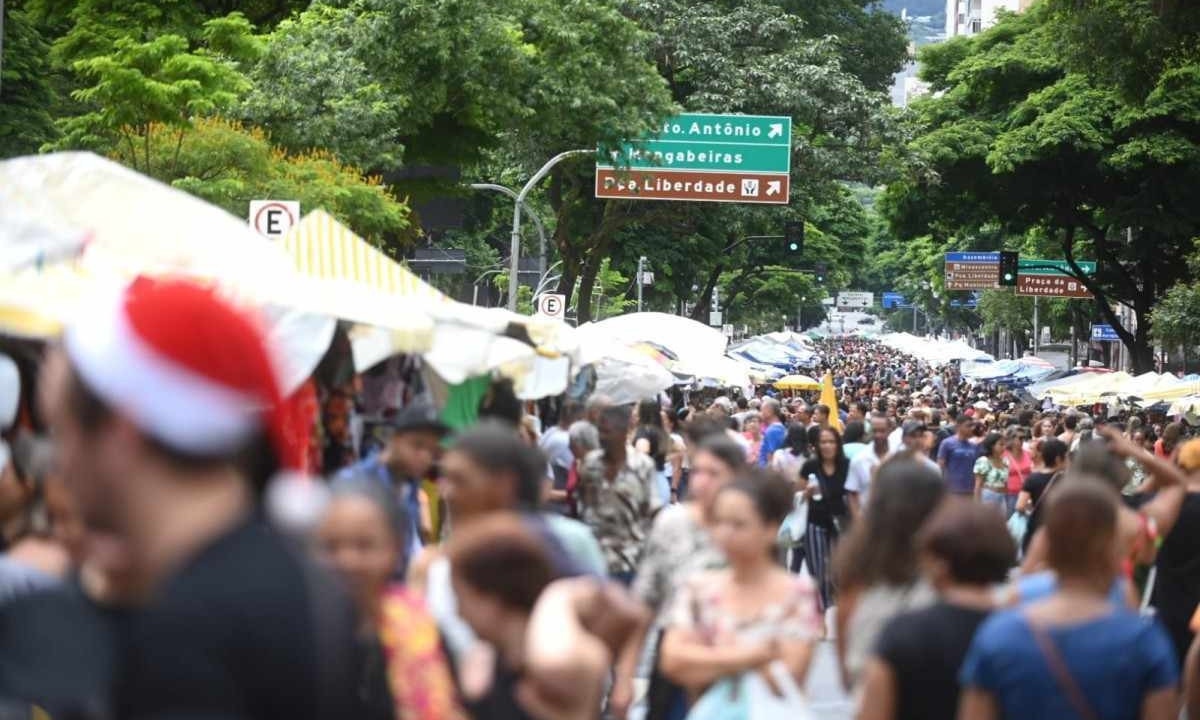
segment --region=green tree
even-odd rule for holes
[[[187,39],[169,33],[144,42],[128,37],[115,39],[112,52],[76,61],[72,68],[90,85],[75,92],[74,97],[91,108],[88,112],[62,121],[63,137],[57,143],[58,148],[85,148],[111,152],[124,163],[147,174],[154,174],[163,164],[176,162],[169,152],[153,157],[150,149],[157,146],[153,133],[163,131],[173,134],[177,146],[195,118],[214,115],[233,104],[240,93],[248,89],[249,83],[229,59],[215,52],[189,50]],[[250,28],[244,19],[219,19],[206,22],[206,34],[210,39],[227,38],[233,23],[244,33]]]
[[[369,176],[320,150],[292,155],[274,147],[261,130],[243,127],[235,122],[215,118],[197,119],[193,126],[178,134],[151,129],[151,155],[173,155],[171,166],[160,166],[155,176],[217,205],[238,216],[244,216],[250,199],[280,197],[298,200],[305,212],[322,207],[366,239],[399,259],[415,237],[408,206],[394,199],[378,177]]]
[[[866,87],[883,92],[891,86],[894,74],[901,69],[908,58],[908,40],[905,26],[898,16],[884,10],[879,0],[780,0],[779,4],[789,12],[803,19],[805,38],[836,37],[842,67],[862,81]]]
[[[712,290],[731,267],[750,272],[796,260],[784,257],[778,243],[741,241],[748,236],[781,234],[784,221],[807,221],[812,239],[803,259],[828,261],[835,270],[862,249],[863,236],[844,237],[847,254],[836,241],[823,244],[819,229],[834,237],[845,190],[838,180],[882,178],[881,152],[891,125],[881,97],[868,91],[859,79],[842,69],[837,40],[804,38],[804,19],[767,0],[743,3],[630,0],[625,11],[652,34],[649,52],[679,105],[691,111],[790,115],[793,119],[792,202],[787,209],[692,203],[595,201],[590,166],[565,167],[552,179],[551,198],[557,214],[556,245],[565,269],[559,292],[569,292],[578,276],[585,287],[602,257],[621,258],[621,267],[630,272],[639,254],[647,254],[655,268],[669,267],[675,306],[694,301],[692,317],[706,318]],[[648,242],[658,235],[664,242]],[[621,249],[628,243],[635,251]]]
[[[50,69],[47,57],[49,45],[25,11],[6,8],[3,21],[4,33],[0,80],[0,105],[3,109],[0,119],[0,158],[10,157],[35,153],[41,145],[54,139],[57,133],[49,110],[56,104],[55,89],[49,79]]]
[[[1171,288],[1157,304],[1152,313],[1154,323],[1152,337],[1166,349],[1181,348],[1186,359],[1191,349],[1200,345],[1200,326],[1196,320],[1200,315],[1200,283],[1180,283]]]
[[[886,204],[894,232],[905,238],[927,233],[949,249],[977,246],[981,229],[992,228],[1009,237],[1036,231],[1051,239],[1057,255],[1071,261],[1094,257],[1101,265],[1096,277],[1084,276],[1074,264],[1073,272],[1096,296],[1096,310],[1117,330],[1141,371],[1152,366],[1150,309],[1161,292],[1188,275],[1184,257],[1200,227],[1200,209],[1183,190],[1200,180],[1200,91],[1196,82],[1200,67],[1188,63],[1164,72],[1143,102],[1131,102],[1116,88],[1070,70],[1062,51],[1063,22],[1046,3],[1017,16],[1009,16],[987,33],[923,51],[924,75],[939,93],[917,107],[917,133],[910,147],[916,159],[907,178],[890,186]],[[1125,328],[1111,308],[1114,301],[1130,305],[1138,318],[1136,330]]]

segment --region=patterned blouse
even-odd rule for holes
[[[808,640],[817,638],[821,632],[822,618],[818,610],[816,588],[809,576],[794,576],[790,594],[768,604],[753,618],[739,618],[721,603],[719,575],[722,571],[694,575],[678,589],[669,620],[670,626],[688,629],[697,633],[709,646],[723,646],[745,642],[763,642],[771,639],[788,640]]]
[[[696,522],[689,507],[684,504],[676,504],[663,509],[655,519],[644,550],[632,588],[635,595],[649,606],[654,613],[659,627],[666,624],[676,590],[690,578],[704,571],[723,568],[726,563],[723,555],[713,542],[708,530]]]
[[[1008,461],[1005,459],[1001,467],[996,467],[986,455],[976,460],[973,470],[976,476],[983,476],[983,489],[1002,494],[1007,494],[1007,483],[1009,471]]]
[[[625,464],[611,481],[606,476],[603,450],[595,450],[587,455],[581,465],[579,476],[579,490],[581,519],[591,528],[602,548],[611,575],[635,573],[652,519],[663,503],[655,489],[656,470],[653,461],[645,455],[629,449]]]

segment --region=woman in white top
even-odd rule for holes
[[[783,446],[774,452],[770,460],[770,468],[779,472],[792,482],[799,482],[799,469],[809,458],[808,430],[799,424],[792,424],[788,426]]]

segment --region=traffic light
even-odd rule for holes
[[[827,270],[827,263],[820,262],[815,264],[815,276],[817,284],[822,284],[825,282]]]
[[[1019,264],[1019,253],[1011,251],[1000,251],[999,256],[998,284],[1003,287],[1015,287],[1017,284],[1017,280]]]
[[[804,223],[801,221],[791,221],[784,224],[784,250],[786,255],[791,256],[798,256],[803,252],[804,234]]]

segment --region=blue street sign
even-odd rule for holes
[[[999,264],[999,252],[954,252],[945,254],[945,262],[954,263],[993,264]]]
[[[1091,329],[1091,338],[1093,341],[1106,342],[1119,342],[1120,338],[1113,327],[1108,324],[1092,324]]]
[[[881,296],[881,304],[883,309],[892,309],[907,305],[907,301],[901,293],[893,292],[884,292]]]

